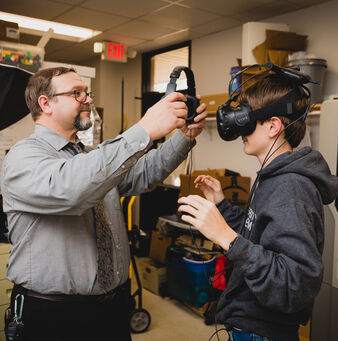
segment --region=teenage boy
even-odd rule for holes
[[[266,340],[297,341],[299,324],[306,324],[309,319],[315,298],[321,286],[323,271],[322,255],[324,240],[324,221],[323,204],[330,204],[338,195],[338,182],[336,176],[331,175],[327,164],[320,153],[308,147],[293,151],[299,144],[304,136],[306,127],[304,120],[290,119],[276,113],[272,117],[257,123],[254,131],[247,136],[242,136],[245,154],[256,156],[261,165],[253,191],[253,195],[246,212],[237,207],[232,207],[228,200],[224,198],[220,182],[209,176],[202,175],[195,179],[196,187],[201,189],[206,199],[196,195],[179,198],[180,210],[190,215],[182,215],[182,220],[193,225],[204,235],[222,248],[234,267],[226,289],[221,296],[217,306],[217,322],[223,323],[228,331],[231,340]],[[268,75],[240,94],[238,100],[240,104],[247,104],[254,110],[265,108],[278,100],[295,88],[293,83],[274,75]],[[298,113],[303,114],[308,106],[308,97],[304,94],[294,104]]]

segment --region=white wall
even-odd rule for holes
[[[96,67],[96,78],[92,80],[92,88],[95,93],[95,106],[104,108],[103,117],[104,115],[103,139],[113,138],[117,136],[121,130],[122,97],[122,78],[124,78],[124,128],[130,127],[140,119],[141,105],[140,100],[135,100],[134,96],[141,97],[141,57],[138,56],[134,59],[128,59],[128,63],[121,63],[105,61],[98,59],[90,61],[90,65]]]
[[[237,65],[237,58],[241,58],[241,53],[242,49],[241,44],[242,27],[238,27],[233,29],[221,32],[198,39],[192,40],[192,47],[191,66],[194,73],[197,93],[204,95],[226,93],[228,92],[228,85],[230,78],[230,68]]]

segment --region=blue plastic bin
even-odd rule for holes
[[[184,257],[170,257],[169,255],[167,262],[167,287],[169,296],[184,302],[186,302],[196,307],[201,307],[208,301],[212,292],[212,286],[208,279],[214,275],[215,257],[209,260],[199,261],[188,259]]]

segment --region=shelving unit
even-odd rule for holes
[[[36,72],[42,65],[44,58],[45,51],[43,47],[31,45],[17,43],[5,41],[0,41],[0,61],[12,65],[17,66],[23,69],[25,69],[31,72]]]

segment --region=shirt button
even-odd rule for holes
[[[123,170],[125,167],[124,163],[121,167]]]

